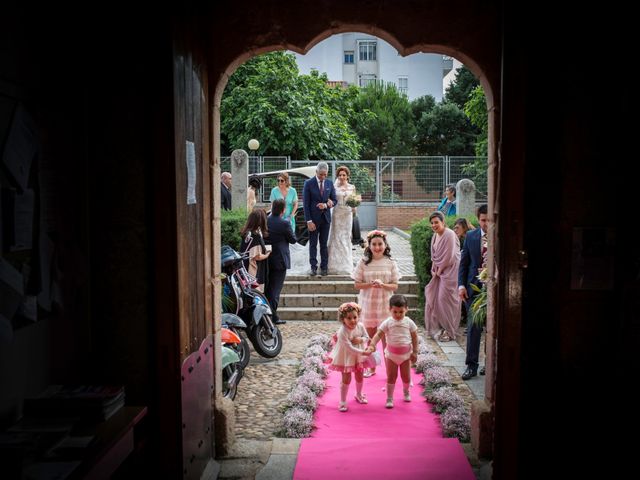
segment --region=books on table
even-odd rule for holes
[[[52,385],[36,397],[24,399],[24,416],[40,417],[44,416],[67,417],[80,417],[84,419],[100,421],[106,420],[124,406],[125,398],[124,386],[84,385],[74,386]]]

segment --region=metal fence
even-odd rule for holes
[[[351,170],[351,181],[362,196],[363,203],[387,204],[402,203],[433,203],[441,200],[444,195],[444,187],[449,184],[456,184],[461,178],[468,178],[474,181],[477,191],[477,202],[487,202],[487,157],[437,156],[427,157],[423,156],[382,156],[372,160],[325,160],[329,167],[329,177],[334,179],[336,167],[345,165]],[[277,157],[249,157],[249,173],[259,173],[318,164],[318,160],[291,160],[290,157],[281,156]],[[261,193],[263,202],[268,202],[271,190],[276,184],[276,178],[266,178]],[[221,171],[227,171],[231,168],[229,156],[221,159]],[[292,185],[298,192],[302,192],[302,178],[292,178]]]

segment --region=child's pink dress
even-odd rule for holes
[[[362,311],[360,315],[362,322],[366,328],[377,328],[389,315],[389,300],[394,292],[383,288],[366,288],[359,291],[358,304],[362,307]],[[360,260],[351,276],[357,283],[369,283],[377,278],[386,284],[395,283],[396,285],[401,277],[396,262],[385,256],[381,259],[377,260],[374,259],[366,266],[363,259]]]
[[[351,343],[354,338],[363,337],[367,340],[369,339],[365,327],[359,322],[353,330],[349,330],[344,325],[337,331],[337,340],[335,345],[329,356],[331,364],[330,369],[346,373],[349,372],[361,371],[365,369],[363,363],[368,357],[362,354],[367,345],[366,341],[355,346]]]

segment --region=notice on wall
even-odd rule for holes
[[[614,283],[614,261],[615,233],[612,228],[583,228],[577,227],[573,229],[572,248],[571,283],[571,290],[612,290]]]
[[[197,203],[196,198],[196,182],[197,178],[196,173],[196,167],[195,146],[194,142],[186,141],[186,155],[187,177],[187,204],[189,205]]]

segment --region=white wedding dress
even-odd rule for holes
[[[352,229],[352,208],[346,205],[346,200],[350,195],[355,194],[355,186],[348,183],[345,185],[334,184],[338,203],[332,210],[331,226],[328,243],[328,270],[330,274],[344,274],[351,275],[353,268],[353,260],[351,239]]]

